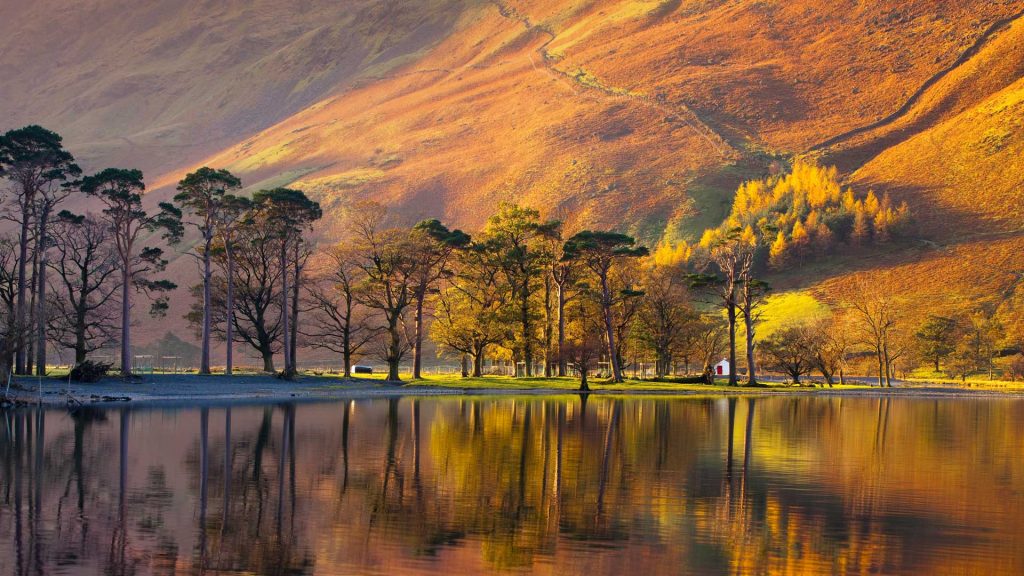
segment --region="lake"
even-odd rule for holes
[[[447,397],[359,399],[339,402],[173,408],[131,407],[0,411],[0,574],[452,574],[528,572],[539,574],[734,574],[765,573],[1024,574],[1024,401],[1011,399],[825,397],[675,398],[564,395],[553,397]]]

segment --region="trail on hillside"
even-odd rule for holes
[[[969,47],[956,58],[950,65],[931,76],[917,89],[901,107],[892,113],[874,122],[848,131],[828,139],[809,148],[809,152],[823,151],[856,136],[882,128],[894,123],[908,114],[931,88],[955,70],[969,61],[981,51],[992,37],[1011,26],[1014,22],[1024,17],[1024,10],[1013,15],[995,22]]]
[[[666,121],[671,122],[680,119],[697,135],[708,143],[723,159],[735,158],[733,147],[718,134],[709,128],[692,109],[682,104],[671,105],[659,99],[642,94],[637,94],[623,88],[609,86],[601,82],[585,82],[578,76],[556,67],[546,49],[548,45],[556,39],[556,33],[547,26],[535,24],[525,15],[501,0],[491,0],[501,16],[519,23],[528,30],[547,36],[547,40],[538,47],[536,51],[541,61],[542,69],[554,78],[568,81],[570,86],[580,87],[583,91],[597,91],[606,97],[639,103],[657,109],[666,115]],[[539,70],[531,54],[529,58],[532,66]]]

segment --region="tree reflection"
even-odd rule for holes
[[[685,399],[576,395],[556,397],[393,398],[314,404],[165,411],[144,410],[4,411],[0,431],[0,573],[45,574],[70,566],[83,573],[247,573],[276,574],[378,572],[482,572],[545,567],[569,573],[653,572],[668,566],[683,572],[768,573],[778,572],[1017,573],[1024,571],[1024,554],[1012,545],[1024,535],[1024,466],[1016,456],[1024,449],[1024,405],[1018,402],[909,400],[894,398],[755,398]]]

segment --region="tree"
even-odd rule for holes
[[[921,356],[933,363],[936,373],[940,368],[940,362],[955,350],[956,342],[957,323],[955,319],[941,316],[930,315],[915,334]]]
[[[155,247],[139,247],[141,235],[163,229],[162,238],[172,244],[177,243],[182,235],[181,212],[171,204],[163,202],[159,204],[159,211],[154,214],[147,213],[142,206],[142,195],[145,189],[142,172],[138,170],[109,168],[94,175],[85,177],[80,185],[82,191],[97,200],[104,206],[100,220],[107,226],[116,250],[121,277],[121,372],[126,377],[131,375],[131,358],[132,354],[130,334],[131,316],[131,292],[134,287],[147,295],[162,294],[176,288],[175,284],[167,280],[154,280],[149,277],[151,273],[162,271],[166,265],[162,249]],[[166,295],[154,298],[150,314],[163,315],[167,308]]]
[[[359,290],[360,302],[383,315],[385,340],[382,347],[382,356],[388,366],[388,381],[400,382],[399,365],[408,350],[407,341],[403,338],[402,325],[407,308],[414,303],[413,288],[415,284],[418,262],[410,244],[409,230],[393,228],[383,229],[379,228],[386,215],[386,210],[377,203],[361,203],[354,206],[353,230],[355,237],[353,241],[354,248],[361,256],[358,263],[363,279]]]
[[[214,334],[228,341],[229,350],[232,343],[236,341],[248,344],[261,356],[264,372],[274,373],[274,354],[279,351],[282,331],[282,319],[279,308],[281,301],[281,274],[278,239],[275,231],[262,225],[250,211],[241,217],[231,226],[230,236],[221,235],[224,246],[215,247],[214,258],[226,275],[222,282],[214,282],[212,288],[212,329]],[[202,286],[198,285],[195,292],[196,301],[187,319],[195,326],[202,326]],[[231,304],[226,304],[230,296]]]
[[[453,278],[447,287],[439,292],[435,299],[437,317],[431,328],[431,338],[443,348],[467,355],[472,359],[472,376],[481,377],[483,360],[487,348],[508,338],[503,309],[510,297],[507,285],[501,281],[499,269],[488,265],[488,257],[484,252],[485,248],[477,244],[471,244],[468,248],[459,252]]]
[[[231,376],[233,371],[233,352],[235,320],[234,316],[235,312],[234,297],[235,293],[235,259],[237,230],[241,223],[244,215],[248,213],[252,206],[251,202],[248,198],[232,195],[226,195],[221,198],[219,216],[216,224],[218,237],[224,254],[225,294],[225,300],[224,311],[226,315],[225,328],[225,374]]]
[[[578,374],[580,384],[579,391],[584,392],[590,392],[588,374],[595,367],[603,352],[608,353],[608,348],[602,341],[602,334],[607,328],[601,308],[596,300],[580,298],[575,301],[576,313],[567,333],[565,352]]]
[[[238,190],[241,186],[241,181],[226,170],[217,170],[207,167],[203,167],[186,175],[178,184],[174,200],[183,212],[191,214],[194,219],[192,223],[198,230],[201,237],[199,249],[203,290],[203,315],[201,335],[201,353],[199,374],[210,374],[211,318],[212,247],[217,230],[224,218],[223,212],[230,205],[225,202],[229,190]]]
[[[814,363],[812,350],[813,345],[809,340],[806,332],[802,327],[793,325],[781,329],[762,342],[760,347],[769,367],[786,373],[794,384],[799,384],[801,376],[809,373]]]
[[[278,245],[282,287],[281,294],[281,307],[284,362],[282,375],[288,379],[296,373],[294,358],[294,348],[290,339],[293,335],[288,323],[296,318],[289,315],[289,298],[293,296],[289,288],[289,270],[295,270],[295,286],[298,286],[302,263],[299,247],[303,240],[303,234],[314,222],[322,217],[322,212],[319,204],[307,198],[303,192],[285,188],[278,188],[271,190],[262,190],[253,195],[253,202],[257,225],[266,227],[273,235]]]
[[[884,287],[871,284],[864,280],[859,280],[853,284],[848,292],[850,299],[849,304],[855,317],[855,334],[860,344],[866,346],[876,357],[878,372],[877,377],[879,386],[891,387],[891,345],[896,338],[896,333],[900,319],[898,306],[893,296],[886,291]]]
[[[618,383],[623,379],[613,326],[612,306],[623,298],[630,298],[636,295],[623,290],[617,295],[612,292],[609,280],[614,265],[624,259],[642,257],[648,255],[647,247],[635,246],[636,240],[624,234],[612,232],[584,230],[576,234],[566,241],[563,251],[563,259],[578,262],[596,276],[599,286],[598,296],[605,326],[609,358],[612,370],[612,381]]]
[[[713,366],[718,358],[727,350],[728,340],[728,327],[718,315],[704,314],[693,326],[692,339],[693,353],[699,358],[702,368],[702,372],[708,384],[713,384],[714,380]]]
[[[116,304],[118,288],[117,280],[118,266],[117,254],[111,245],[111,233],[108,227],[90,215],[77,215],[65,210],[57,215],[52,237],[58,258],[49,264],[57,275],[51,307],[54,312],[48,319],[50,333],[58,344],[74,351],[76,366],[85,361],[89,353],[116,342],[117,318]]]
[[[413,353],[413,379],[421,379],[423,338],[424,334],[424,307],[429,292],[436,287],[437,282],[451,273],[447,267],[449,259],[454,251],[466,247],[470,242],[470,236],[459,230],[450,230],[437,219],[420,221],[413,229],[410,237],[411,245],[418,263],[414,272],[413,295],[415,311]]]
[[[840,326],[833,320],[823,318],[815,321],[803,327],[802,339],[806,342],[812,367],[817,369],[830,387],[834,386],[836,373],[839,374],[840,384],[845,384],[844,369],[849,346],[844,327]]]
[[[654,266],[648,270],[645,283],[645,296],[639,311],[639,340],[656,355],[655,372],[658,377],[664,377],[671,372],[675,354],[682,344],[687,332],[688,325],[696,320],[696,315],[689,304],[690,296],[685,275],[681,268],[672,266]]]
[[[354,361],[379,332],[372,324],[372,314],[360,302],[360,291],[365,278],[357,263],[359,257],[351,247],[339,244],[322,252],[316,266],[317,272],[306,290],[311,312],[310,325],[301,331],[313,347],[326,349],[341,355],[344,364],[343,373],[346,378],[351,377],[351,367]]]
[[[742,282],[740,290],[739,309],[744,321],[746,359],[748,380],[747,384],[752,386],[756,384],[755,337],[755,326],[760,316],[759,308],[770,290],[768,283],[753,278],[752,265],[742,272],[741,278]]]
[[[752,227],[734,227],[726,230],[716,229],[706,231],[699,245],[706,251],[707,265],[713,264],[717,269],[717,274],[697,274],[691,276],[691,286],[705,290],[715,296],[726,313],[728,325],[730,374],[729,379],[729,386],[737,385],[736,368],[736,325],[738,304],[737,290],[753,265],[754,254],[757,243],[757,238]]]
[[[31,258],[38,263],[39,252],[46,250],[47,217],[58,203],[68,194],[68,181],[82,174],[71,154],[63,148],[62,137],[35,124],[22,128],[9,131],[0,138],[0,172],[12,183],[13,205],[8,217],[20,226],[18,250],[17,297],[15,319],[17,337],[15,371],[20,374],[26,373],[26,349],[24,335],[29,329],[27,295],[29,290],[27,268],[31,241],[36,240],[36,254]],[[43,351],[42,370],[45,371],[45,336],[39,345]],[[41,322],[44,315],[37,312],[40,321],[37,328],[42,334],[46,328]],[[45,288],[45,277],[37,274],[38,286]],[[38,298],[39,307],[45,306],[45,298]]]
[[[548,253],[542,248],[543,240],[556,234],[560,222],[541,222],[539,211],[513,204],[500,203],[496,214],[490,217],[484,229],[480,245],[485,246],[485,253],[490,257],[490,265],[498,269],[509,286],[512,300],[516,305],[516,320],[519,326],[517,341],[513,345],[526,367],[526,376],[533,376],[534,346],[534,322],[536,314],[532,301],[533,296],[541,287],[541,275],[544,271]]]

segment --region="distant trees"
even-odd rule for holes
[[[696,322],[697,315],[691,306],[687,279],[682,269],[676,266],[655,266],[648,271],[644,285],[644,296],[639,310],[638,325],[638,337],[641,343],[654,352],[655,358],[655,375],[663,378],[672,371],[676,357],[684,346],[692,324]]]
[[[789,325],[773,334],[762,342],[760,348],[769,366],[786,374],[794,384],[799,384],[802,376],[811,372],[814,355],[814,344],[807,333],[802,327],[795,325]]]

